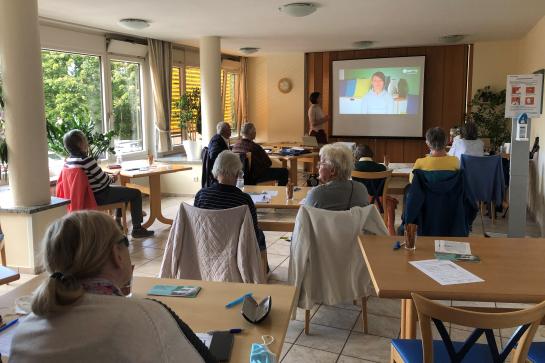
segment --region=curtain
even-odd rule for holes
[[[172,65],[172,43],[153,39],[148,39],[150,69],[152,85],[152,89],[154,105],[156,138],[156,151],[159,153],[171,150],[170,126],[171,89]]]
[[[241,57],[240,62],[240,72],[238,76],[237,85],[235,95],[236,114],[237,120],[237,131],[240,136],[241,124],[248,122],[248,111],[247,78],[247,57]]]

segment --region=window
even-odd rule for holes
[[[183,86],[182,77],[183,69],[179,67],[172,67],[171,102],[171,116],[170,125],[172,145],[180,145],[182,141],[180,124],[179,122],[180,110],[178,106],[182,93]]]
[[[103,115],[101,69],[101,60],[99,56],[78,54],[47,50],[42,50],[42,62],[45,100],[45,114],[48,121],[60,124],[68,122],[72,124],[90,121],[94,124],[95,129],[103,131]]]
[[[224,121],[229,123],[233,131],[237,131],[237,120],[236,113],[235,96],[236,74],[222,70],[222,79],[221,83],[222,89],[222,93]]]
[[[117,60],[110,60],[112,99],[113,128],[119,137],[116,143],[116,152],[126,153],[139,151],[143,150],[142,113],[141,71],[141,65],[136,62]]]

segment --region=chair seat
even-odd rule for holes
[[[423,362],[422,349],[422,341],[415,339],[393,339],[392,342],[393,347],[397,350],[402,359],[407,363],[416,363]],[[474,344],[463,360],[463,362],[475,362],[482,363],[493,362],[488,345],[484,344]],[[434,340],[433,342],[434,362],[450,362],[450,359],[444,344],[441,340]],[[453,342],[456,352],[463,346],[464,342]]]
[[[535,342],[531,344],[528,354],[528,360],[533,363],[538,363],[545,362],[545,342]]]

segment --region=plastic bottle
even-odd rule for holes
[[[116,155],[116,164],[121,166],[121,165],[123,161],[122,156],[120,152],[119,151]]]
[[[242,171],[240,171],[238,175],[238,176],[237,180],[236,185],[239,189],[243,190],[244,186],[244,172]]]

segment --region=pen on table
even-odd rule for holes
[[[0,327],[0,332],[1,332],[16,324],[18,322],[18,318],[15,319],[5,324],[4,326]]]
[[[248,293],[230,302],[225,305],[226,308],[230,308],[239,304],[243,302],[246,296],[252,296],[252,293]]]
[[[242,332],[244,330],[241,328],[230,328],[232,329],[222,330],[218,330],[208,331],[207,334],[220,333],[226,333],[237,334]]]

